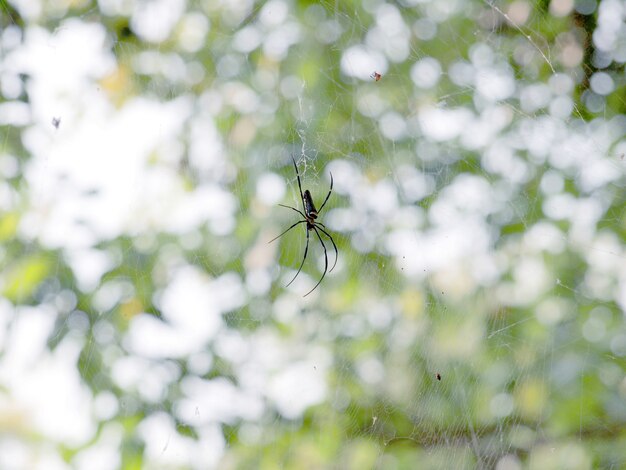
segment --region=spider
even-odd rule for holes
[[[300,177],[295,160],[292,155],[292,159],[296,173],[300,195],[303,207],[303,211],[287,205],[279,204],[282,207],[291,209],[301,215],[304,219],[295,223],[269,242],[270,243],[281,237],[299,224],[306,223],[306,244],[303,258],[294,278],[284,287],[288,287],[296,278],[302,269],[308,253],[309,243],[309,235],[311,231],[314,231],[320,242],[324,251],[325,261],[325,266],[323,274],[318,282],[304,297],[308,296],[312,292],[319,286],[328,271],[328,259],[326,247],[319,232],[320,231],[326,235],[332,244],[336,255],[334,264],[330,270],[331,273],[337,263],[338,255],[338,249],[332,237],[326,230],[326,226],[320,222],[316,220],[331,195],[333,186],[333,181],[332,172],[330,175],[331,180],[329,191],[324,201],[318,211],[316,208],[309,190],[302,191]]]

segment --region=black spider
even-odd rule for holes
[[[328,271],[328,260],[326,247],[318,231],[322,231],[330,240],[335,250],[336,258],[332,268],[330,269],[331,273],[337,263],[338,255],[338,251],[335,243],[332,237],[326,230],[325,225],[316,220],[329,198],[331,194],[333,186],[333,180],[332,173],[330,174],[331,180],[329,192],[319,210],[316,209],[309,190],[302,191],[300,178],[295,159],[292,157],[293,164],[296,172],[299,189],[304,212],[293,207],[280,204],[279,205],[293,210],[300,214],[304,219],[295,223],[268,243],[271,243],[282,236],[290,230],[300,224],[306,223],[306,245],[303,258],[295,277],[284,287],[288,287],[296,278],[300,272],[303,266],[307,256],[309,244],[309,234],[311,230],[315,232],[324,250],[325,262],[324,273],[318,282],[304,297],[308,295],[319,286]]]

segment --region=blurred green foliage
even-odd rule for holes
[[[299,27],[299,40],[280,58],[266,54],[261,46],[246,54],[235,49],[231,41],[243,27],[258,25],[263,3],[255,4],[244,21],[234,21],[233,11],[211,2],[192,2],[186,7],[207,17],[211,25],[205,44],[193,54],[182,50],[176,36],[154,45],[136,36],[127,17],[102,15],[96,3],[69,10],[62,18],[49,17],[41,25],[52,32],[71,17],[104,25],[117,63],[115,73],[101,84],[117,107],[136,95],[153,95],[164,101],[188,94],[198,101],[209,90],[226,99],[229,85],[246,86],[267,107],[248,116],[226,101],[213,118],[236,174],[227,188],[237,199],[236,227],[230,235],[217,235],[203,227],[200,246],[183,249],[180,235],[154,233],[147,249],[131,235],[101,242],[97,249],[116,255],[116,263],[102,276],[99,287],[122,279],[133,285],[133,296],[112,303],[108,312],[93,308],[95,293],[78,290],[62,255],[19,236],[20,213],[2,213],[0,220],[0,240],[3,244],[2,295],[14,305],[36,305],[47,293],[70,289],[77,295],[77,306],[89,316],[89,329],[77,368],[93,393],[111,389],[120,401],[131,399],[135,406],[123,407],[112,420],[123,424],[122,468],[148,468],[137,429],[143,418],[156,409],[172,414],[182,393],[176,380],[168,386],[162,403],[154,404],[115,385],[110,375],[111,357],[127,354],[124,335],[134,316],[145,312],[161,319],[158,297],[168,280],[162,252],[168,250],[213,277],[233,271],[246,278],[246,260],[267,224],[277,229],[295,221],[289,211],[264,213],[254,195],[258,176],[265,171],[279,172],[287,182],[286,205],[298,200],[290,155],[302,156],[304,187],[312,189],[317,202],[326,189],[325,166],[333,161],[346,160],[358,168],[369,191],[386,177],[400,188],[398,168],[407,164],[434,178],[436,189],[416,202],[401,200],[400,206],[418,210],[425,220],[420,229],[433,227],[432,211],[457,176],[467,173],[508,189],[507,211],[488,219],[497,271],[495,280],[474,281],[467,265],[422,276],[405,274],[402,259],[394,259],[383,237],[394,229],[385,226],[365,253],[352,243],[357,231],[335,234],[344,269],[325,279],[317,302],[300,305],[290,324],[273,315],[285,293],[280,276],[264,298],[254,298],[226,319],[227,327],[238,330],[246,340],[268,329],[281,338],[328,349],[333,359],[325,377],[327,398],[296,419],[287,419],[271,406],[257,426],[260,431],[255,443],[242,438],[243,421],[223,426],[227,449],[219,468],[303,469],[426,468],[619,468],[626,465],[626,385],[624,360],[610,343],[624,334],[624,312],[616,300],[625,280],[589,264],[596,236],[614,236],[622,250],[626,231],[623,177],[599,196],[605,209],[586,248],[577,244],[572,221],[551,219],[545,213],[546,193],[541,186],[550,162],[533,161],[518,130],[550,112],[545,109],[526,112],[517,92],[502,103],[514,116],[497,137],[515,141],[530,177],[518,183],[484,167],[484,148],[470,149],[457,139],[439,143],[423,135],[395,140],[385,137],[379,119],[363,114],[358,107],[364,93],[375,94],[389,112],[397,113],[412,130],[423,105],[468,109],[477,120],[485,106],[473,85],[456,84],[448,70],[456,61],[468,62],[479,44],[490,47],[496,63],[512,67],[518,89],[549,82],[554,69],[574,78],[575,111],[561,122],[567,127],[608,120],[624,111],[624,76],[615,74],[616,87],[600,113],[588,110],[584,101],[595,52],[592,37],[598,14],[553,16],[549,0],[507,2],[456,2],[389,2],[410,32],[418,19],[430,19],[438,33],[429,41],[410,36],[406,58],[390,61],[380,83],[347,75],[340,64],[348,47],[365,43],[373,48],[386,38],[367,34],[375,27],[383,2],[291,2],[288,19]],[[175,55],[200,62],[206,75],[191,87],[171,82],[161,74],[135,74],[132,61],[145,51]],[[527,260],[539,263],[552,284],[529,302],[513,300],[516,290],[535,270],[515,271]],[[431,89],[419,89],[411,80],[411,66],[424,57],[436,57],[444,72],[440,82]],[[280,241],[273,262],[283,271],[298,265],[302,255],[302,232],[294,231]],[[564,249],[530,250],[531,229],[544,222],[555,228]],[[215,362],[203,378],[228,377],[237,385],[236,365],[212,350]],[[584,55],[579,67],[561,64],[562,41],[573,34]],[[1,149],[18,155],[22,172],[29,161],[26,150],[11,141],[15,133],[3,127]],[[602,306],[604,335],[593,341],[586,332],[595,307]],[[576,198],[592,197],[579,188],[578,175],[563,170],[564,192]],[[590,270],[611,283],[610,296],[595,295],[589,287]],[[359,211],[359,202],[336,190],[328,206]],[[498,11],[511,13],[515,5],[529,9],[527,20],[515,28]],[[2,26],[27,27],[11,6],[4,4]],[[325,44],[318,31],[332,21],[340,32],[335,40]],[[108,344],[98,340],[95,330],[105,322],[115,327]],[[190,188],[203,177],[184,167],[178,170]],[[222,61],[228,56],[238,63],[236,75],[227,76]],[[280,88],[293,78],[300,88],[293,99]],[[376,324],[376,305],[390,314],[388,324]],[[177,421],[177,433],[195,437],[193,426]],[[311,259],[303,269],[316,280],[320,274]],[[170,361],[188,375],[187,357]],[[425,144],[435,147],[439,158],[424,158]],[[514,59],[521,49],[533,56],[526,64]],[[72,329],[61,321],[57,332],[67,335]],[[360,214],[363,231],[371,213]],[[243,139],[241,127],[253,130]],[[109,419],[98,423],[101,432]]]

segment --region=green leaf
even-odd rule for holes
[[[41,255],[37,254],[26,257],[19,260],[3,275],[2,290],[3,295],[15,303],[19,303],[23,302],[30,297],[41,282],[46,278],[50,271],[51,265],[50,261]]]

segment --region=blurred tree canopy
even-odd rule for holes
[[[0,298],[1,468],[407,468],[618,468],[626,465],[626,313],[625,119],[626,4],[625,0],[426,0],[345,2],[271,1],[5,1],[0,4],[0,201]],[[295,156],[303,185],[321,205],[333,174],[334,190],[320,218],[339,247],[338,265],[309,297],[302,298],[322,276],[324,253],[313,233],[302,274],[287,288],[303,257],[306,230],[299,226],[272,244],[267,243],[301,217],[277,204],[302,208],[291,157]]]

